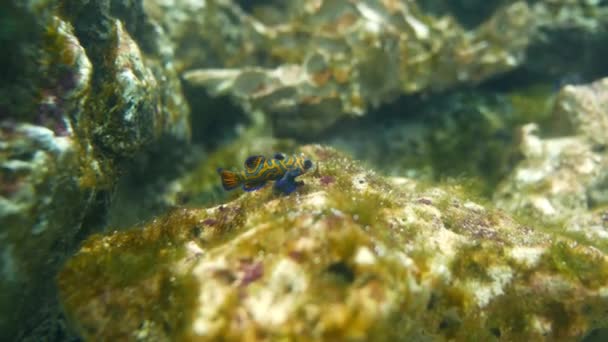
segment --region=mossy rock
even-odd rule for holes
[[[197,340],[363,340],[384,341],[407,340],[578,340],[595,329],[608,328],[608,258],[605,251],[576,242],[565,236],[545,232],[543,227],[523,226],[504,213],[470,201],[459,188],[427,188],[407,179],[383,178],[336,151],[316,145],[301,147],[301,151],[318,162],[316,170],[300,177],[306,184],[290,195],[275,195],[270,187],[242,195],[232,201],[213,208],[180,208],[135,229],[91,237],[68,263],[58,277],[62,303],[71,322],[85,340],[152,340],[156,341]]]
[[[56,289],[47,280],[55,275],[65,259],[90,232],[100,229],[105,220],[110,194],[121,186],[117,180],[132,168],[134,160],[143,160],[150,154],[149,150],[167,146],[167,150],[183,150],[190,138],[189,108],[182,94],[180,81],[173,66],[173,50],[162,30],[144,14],[140,1],[112,0],[90,1],[50,0],[25,1],[9,0],[0,4],[0,42],[10,52],[0,58],[3,68],[0,79],[0,249],[0,335],[6,340],[47,340],[59,335],[46,327],[52,325],[59,329]],[[157,167],[148,169],[148,175],[159,175]],[[174,143],[170,146],[163,143],[169,140]]]

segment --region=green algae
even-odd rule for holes
[[[403,206],[384,188],[370,192],[353,191],[352,169],[347,169],[350,164],[334,160],[327,165],[320,165],[324,171],[315,178],[325,179],[329,184],[320,187],[315,179],[297,193],[304,196],[322,189],[330,193],[330,201],[339,212],[346,213],[347,219],[339,217],[333,210],[326,209],[318,213],[314,222],[323,222],[323,218],[331,216],[326,225],[338,228],[342,225],[360,224],[366,233],[376,229],[375,236],[386,240],[392,235],[386,231],[390,225],[383,221],[384,209],[391,211]],[[211,242],[202,237],[199,242],[209,248],[226,243],[239,236],[245,225],[268,223],[277,226],[273,232],[251,244],[243,242],[242,255],[270,252],[288,229],[297,223],[302,214],[289,199],[281,198],[264,193],[264,196],[251,196],[241,201],[242,206],[227,209],[242,210],[236,217],[226,216],[210,219],[207,225],[198,224],[188,230],[192,236],[198,236],[210,226],[222,233],[220,238],[214,237]],[[191,300],[195,295],[184,288],[195,290],[196,281],[192,279],[178,279],[179,285],[174,287],[164,280],[158,280],[160,291],[150,290],[150,297],[159,296],[167,299],[169,303],[161,301],[161,306],[168,307],[166,315],[155,312],[137,329],[139,337],[157,340],[172,336],[179,339],[186,338],[172,332],[185,330],[189,322],[187,317],[177,323],[173,322],[171,316],[176,314],[169,298],[177,293],[178,304]],[[179,259],[184,251],[171,251],[172,244],[168,243],[150,250],[141,249],[125,250],[107,260],[100,260],[103,268],[117,272],[122,269],[133,270],[130,276],[116,276],[116,285],[135,286],[138,278],[155,277],[152,265],[158,259],[161,263]],[[451,207],[455,202],[450,198],[458,194],[452,194],[439,201],[428,200],[442,211],[447,208],[447,213],[440,220],[448,230],[475,239],[485,239],[485,232],[492,235],[491,228],[501,224],[501,216],[493,213],[472,213]],[[322,279],[327,276],[327,285],[320,281],[320,285],[335,287],[334,295],[340,299],[345,297],[343,292],[353,277],[358,280],[359,274],[352,262],[340,260],[351,258],[356,246],[366,241],[347,234],[330,240],[331,245],[345,246],[336,253],[345,257],[330,264],[320,274]],[[242,193],[233,193],[232,197],[226,197],[217,186],[214,163],[205,164],[197,171],[200,178],[193,177],[190,183],[186,183],[187,193],[176,203],[187,203],[191,205],[218,203],[239,197]],[[487,192],[504,174],[502,163],[508,165],[512,160],[494,159],[500,144],[491,143],[483,147],[488,149],[472,156],[481,163],[471,169],[466,165],[444,163],[442,158],[435,159],[435,163],[442,172],[447,169],[449,174],[467,173],[478,174],[488,165],[502,164],[479,184],[470,185],[470,191]],[[369,321],[374,320],[368,312],[349,316],[351,332],[346,335],[351,338],[361,338],[365,331],[380,338],[400,338],[414,330],[409,327],[405,314],[394,314],[391,318],[369,327]],[[438,316],[429,330],[436,334],[449,338],[466,338],[464,331],[475,330],[477,315],[463,320],[459,317],[463,312],[455,312],[446,307],[447,314]],[[524,306],[511,310],[506,310],[505,316],[514,317],[504,325],[499,318],[490,327],[472,336],[479,339],[519,337],[516,333],[529,327],[529,322],[517,313],[530,308]],[[586,256],[573,254],[567,247],[565,253],[554,251],[556,270],[582,281],[587,285],[596,285],[596,279],[589,275],[592,266],[578,261]],[[455,273],[470,273],[474,279],[488,280],[483,268],[496,260],[488,259],[481,252],[461,256],[454,268]],[[562,303],[546,303],[547,311],[543,313],[565,330],[572,328],[569,322],[577,316]],[[413,210],[416,217],[422,221],[410,224],[406,228],[412,231],[419,231],[431,224],[438,217],[431,211],[416,206]],[[429,271],[424,262],[431,252],[416,250],[409,254],[422,271]],[[494,113],[483,112],[491,132],[500,134],[498,127],[502,124]],[[82,185],[92,187],[102,185],[92,172],[83,172]],[[322,336],[334,340],[343,337],[343,327],[339,321],[330,333]],[[587,237],[571,234],[571,238],[585,245],[597,245],[603,243],[590,241]],[[457,149],[461,152],[473,146],[465,143],[452,150],[448,147],[440,152],[447,156]],[[103,145],[111,146],[128,138],[124,133],[116,140],[110,136]],[[544,119],[530,106],[522,116]],[[455,289],[450,295],[462,302],[470,299]],[[528,106],[525,99],[513,98],[512,106]],[[274,201],[280,202],[273,211],[265,211],[265,204]],[[228,157],[224,165],[237,165],[242,159]],[[372,175],[368,186],[375,188],[379,184]],[[551,337],[570,337],[565,333],[557,331]],[[459,136],[460,127],[453,131],[446,130],[455,137]],[[165,279],[171,276],[162,272],[162,265],[158,277]],[[413,239],[415,234],[404,238],[400,235],[402,242]],[[531,227],[547,226],[537,220]],[[112,157],[117,157],[114,152],[101,151]],[[507,292],[507,296],[518,296],[517,292]],[[438,150],[442,149],[444,141],[439,141]],[[472,256],[472,263],[462,262]],[[107,136],[99,135],[95,137],[104,140]],[[513,308],[505,300],[504,307]],[[473,130],[469,136],[475,136],[477,131]],[[112,165],[108,165],[109,171],[116,168]],[[104,108],[100,107],[96,109],[100,114]],[[118,128],[107,126],[110,131]],[[335,189],[344,193],[334,194]],[[291,216],[279,219],[275,216],[287,216]],[[111,172],[102,172],[111,177]],[[550,234],[552,229],[543,229]],[[136,244],[130,240],[125,244]],[[505,239],[515,238],[512,234]],[[163,255],[168,249],[170,255]],[[190,281],[194,284],[181,284]],[[340,166],[352,173],[345,172]],[[461,162],[455,158],[452,162]]]
[[[521,90],[500,94],[491,94],[480,91],[472,92],[462,92],[449,95],[440,101],[427,104],[424,110],[431,118],[429,124],[433,127],[429,139],[430,148],[429,161],[435,174],[435,179],[444,179],[448,177],[470,178],[469,184],[472,190],[480,193],[487,197],[492,195],[497,184],[508,175],[520,157],[517,147],[516,129],[527,122],[538,122],[548,127],[551,122],[551,111],[555,96],[549,87],[541,84]]]
[[[276,195],[268,188],[245,194],[223,205],[208,209],[178,209],[139,228],[104,236],[93,236],[66,266],[59,279],[64,306],[81,333],[92,338],[138,334],[172,340],[240,338],[252,333],[271,339],[309,338],[323,340],[374,338],[380,341],[408,338],[423,339],[474,339],[486,340],[539,338],[543,333],[533,322],[547,320],[554,325],[548,336],[571,339],[591,329],[605,327],[606,319],[600,308],[605,301],[595,294],[608,276],[606,272],[592,273],[607,267],[604,254],[569,240],[562,245],[552,243],[547,233],[522,226],[503,213],[466,200],[446,189],[409,186],[398,187],[335,150],[316,146],[305,146],[302,151],[318,162],[318,169],[301,177],[305,184],[290,196]],[[524,263],[511,256],[513,248],[542,250],[538,263]],[[115,322],[118,312],[128,320],[118,323],[120,335],[101,330],[94,322],[108,320]],[[550,287],[553,278],[564,279],[568,285],[566,295]],[[257,305],[266,305],[262,298],[271,298],[271,304],[255,319]],[[192,326],[194,318],[210,330],[203,335]],[[186,307],[180,319],[172,320],[175,307]],[[286,317],[279,325],[261,321]],[[209,294],[219,301],[197,302]],[[175,276],[178,284],[172,287],[165,282]],[[186,246],[193,243],[201,250],[194,253]],[[82,278],[92,285],[82,290]],[[104,286],[98,279],[114,279]],[[200,270],[210,265],[217,265],[205,273]],[[234,329],[234,319],[242,328]],[[128,292],[133,298],[125,300]]]
[[[552,112],[555,102],[556,94],[551,85],[547,84],[539,83],[515,90],[508,93],[507,97],[513,112],[513,120],[512,127],[516,127],[531,122],[535,122],[552,134],[559,134],[560,131],[555,124]]]
[[[538,122],[542,134],[553,130],[557,124],[552,111],[555,104],[555,92],[550,85],[540,83],[516,90],[492,91],[484,88],[472,90],[463,89],[439,94],[428,99],[413,96],[401,98],[397,104],[382,107],[374,113],[375,117],[345,123],[344,127],[337,127],[334,137],[327,139],[328,143],[350,151],[354,157],[367,161],[365,166],[389,175],[413,177],[422,182],[426,181],[442,186],[456,184],[464,187],[470,196],[485,203],[494,195],[496,188],[510,173],[523,156],[520,150],[521,137],[519,131],[522,125],[532,122]],[[413,108],[406,118],[401,108]],[[370,136],[370,139],[360,140],[361,135]]]
[[[605,280],[608,275],[608,268],[604,265],[603,261],[604,256],[598,252],[591,250],[586,250],[577,247],[576,242],[560,241],[555,241],[550,251],[551,262],[554,267],[562,274],[576,279],[589,288],[597,288],[606,285]]]
[[[482,281],[491,281],[491,277],[486,272],[488,265],[499,264],[503,257],[500,252],[495,255],[489,255],[483,247],[477,244],[463,249],[458,253],[462,253],[451,266],[451,269],[454,274],[466,274],[470,277]]]
[[[513,218],[523,226],[528,227],[534,227],[534,229],[549,234],[562,237],[570,241],[574,241],[580,244],[593,247],[604,253],[608,253],[608,241],[605,239],[599,239],[588,236],[583,230],[577,231],[568,230],[567,227],[569,218],[565,218],[561,217],[557,219],[547,217],[540,214],[536,211],[528,207],[524,207],[510,213]]]
[[[560,234],[572,240],[584,245],[592,246],[596,248],[600,251],[604,253],[608,253],[608,241],[605,239],[594,239],[588,236],[583,232],[575,232],[565,230],[567,231],[561,231]],[[558,226],[559,228],[563,228],[563,224]]]
[[[191,275],[176,273],[171,267],[172,263],[184,256],[184,250],[175,246],[185,239],[192,238],[190,230],[183,230],[182,227],[194,227],[200,219],[177,211],[164,218],[156,219],[153,224],[145,229],[135,228],[129,231],[116,232],[108,237],[93,235],[82,245],[82,250],[77,257],[70,260],[57,278],[63,293],[69,293],[63,302],[64,308],[73,314],[71,320],[80,321],[75,325],[82,336],[105,336],[112,339],[131,339],[144,324],[147,331],[140,333],[152,338],[168,340],[170,336],[177,336],[190,321],[196,296],[195,283]],[[94,328],[95,323],[87,320],[80,320],[81,315],[85,317],[96,317],[100,315],[108,315],[113,316],[118,314],[122,317],[120,326],[105,327],[100,331]],[[131,308],[127,311],[115,312],[111,307],[123,307],[125,304]],[[103,256],[96,255],[95,251],[109,249]],[[104,302],[107,308],[99,307]]]

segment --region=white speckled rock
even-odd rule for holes
[[[10,340],[28,337],[33,340],[46,340],[56,335],[58,309],[52,280],[64,259],[86,235],[100,226],[90,227],[83,231],[82,224],[87,216],[96,216],[100,225],[105,205],[98,202],[100,192],[112,189],[124,161],[135,158],[165,138],[186,143],[190,138],[189,109],[182,95],[180,82],[172,65],[172,45],[168,44],[161,29],[145,16],[138,2],[114,0],[89,2],[71,1],[11,1],[2,2],[1,35],[14,32],[16,46],[11,48],[11,65],[3,65],[15,81],[0,81],[0,208],[0,336]],[[40,322],[51,317],[49,326]]]
[[[568,129],[563,136],[547,138],[541,137],[536,124],[525,125],[521,130],[520,149],[524,158],[499,188],[494,197],[498,205],[513,212],[526,212],[538,215],[544,220],[562,225],[568,221],[569,231],[584,231],[586,223],[576,224],[576,219],[596,221],[590,218],[582,219],[586,215],[596,216],[587,211],[604,208],[608,203],[608,154],[605,147],[608,142],[606,135],[608,117],[605,109],[608,96],[608,83],[606,79],[602,79],[588,85],[563,87],[557,98],[553,115],[554,121]],[[588,229],[597,231],[591,235],[608,242],[597,229],[588,226]]]
[[[384,341],[407,340],[577,340],[596,328],[607,327],[608,257],[602,250],[546,230],[542,227],[522,226],[505,214],[452,194],[450,189],[419,189],[414,181],[386,180],[362,168],[330,149],[310,145],[302,151],[324,165],[322,174],[303,175],[304,186],[289,196],[274,196],[270,187],[244,195],[233,201],[210,209],[180,209],[137,230],[90,238],[66,266],[59,279],[63,304],[73,324],[86,339],[120,339],[127,336],[154,336],[156,341],[277,340],[365,340]],[[364,174],[367,186],[361,189],[355,179]],[[128,277],[135,267],[147,270]],[[113,281],[96,281],[99,277]],[[98,260],[114,260],[107,264]]]
[[[345,116],[361,116],[369,110],[392,100],[401,93],[411,93],[448,88],[462,83],[475,84],[494,75],[510,70],[522,63],[532,29],[532,12],[525,2],[519,1],[500,9],[484,23],[468,33],[451,17],[436,18],[424,14],[413,1],[287,1],[274,9],[280,13],[278,23],[264,17],[258,18],[244,11],[233,1],[158,0],[149,2],[148,11],[155,14],[183,46],[184,77],[191,85],[201,87],[211,94],[233,96],[247,111],[258,109],[267,114],[277,133],[290,136],[314,136]],[[199,63],[192,59],[196,56],[200,57]],[[167,10],[171,15],[160,15]]]

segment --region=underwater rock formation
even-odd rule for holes
[[[400,94],[444,89],[459,84],[476,84],[492,76],[512,69],[522,62],[531,32],[531,12],[525,2],[516,2],[499,10],[481,26],[472,31],[466,31],[450,17],[437,18],[425,15],[412,1],[291,1],[281,23],[269,23],[248,14],[231,1],[180,2],[176,1],[170,4],[189,6],[199,3],[198,13],[220,18],[229,17],[233,19],[232,23],[220,22],[224,26],[209,30],[201,23],[198,27],[202,49],[210,45],[214,53],[225,57],[219,66],[210,64],[185,72],[184,77],[190,84],[201,86],[213,95],[230,94],[247,109],[260,109],[269,115],[278,135],[298,136],[310,136],[320,132],[344,116],[363,115],[370,108],[391,100]],[[175,28],[175,24],[167,23],[168,31],[191,39],[182,26]],[[207,25],[213,25],[213,20],[202,20]],[[190,24],[191,20],[182,20],[183,25]]]
[[[608,33],[608,11],[605,6],[592,1],[573,1],[565,0],[532,2],[516,1],[463,2],[369,1],[293,1],[269,2],[265,5],[241,7],[233,0],[155,0],[146,2],[146,11],[160,22],[175,42],[178,68],[190,86],[197,87],[213,95],[229,95],[247,111],[258,108],[266,113],[279,135],[288,136],[313,137],[344,117],[364,115],[377,106],[395,99],[398,95],[441,90],[463,84],[474,85],[505,72],[521,67],[524,73],[568,79],[586,79],[604,69],[602,55]],[[475,12],[466,10],[475,6]]]
[[[597,328],[608,327],[608,258],[605,251],[539,226],[522,225],[501,212],[470,201],[459,188],[427,188],[404,178],[382,178],[334,150],[318,146],[304,146],[301,151],[317,162],[317,170],[301,177],[306,184],[291,196],[275,196],[268,187],[208,209],[179,208],[135,229],[90,237],[59,274],[60,298],[72,324],[86,340],[139,339],[161,341],[198,340],[262,340],[293,339],[324,340],[364,339],[377,341],[453,339],[496,340],[577,340]]]
[[[606,109],[608,102],[608,79],[602,79],[588,85],[574,86],[566,86],[559,92],[552,115],[552,127],[546,127],[552,135],[544,137],[536,124],[525,125],[521,130],[520,150],[524,158],[498,188],[494,198],[497,205],[512,212],[535,216],[562,227],[564,223],[580,216],[590,215],[589,210],[600,210],[608,206],[608,161],[606,131],[608,124]],[[608,243],[608,234],[605,227],[596,231],[599,243]]]
[[[0,335],[10,339],[21,332],[32,333],[45,315],[50,313],[55,296],[52,279],[66,255],[70,254],[80,240],[102,223],[93,219],[103,217],[104,208],[99,193],[112,189],[126,161],[132,160],[164,137],[187,143],[190,134],[188,105],[183,98],[177,73],[172,66],[172,48],[161,29],[146,17],[140,5],[132,1],[107,0],[88,2],[66,0],[62,1],[9,1],[0,5],[0,41],[8,44],[2,66],[4,76],[0,81],[0,273]]]
[[[527,52],[528,56],[525,63],[525,71],[558,76],[577,83],[587,82],[606,75],[608,71],[604,58],[607,52],[608,32],[608,6],[602,1],[588,1],[553,0],[536,2],[533,7],[536,29]]]
[[[544,125],[549,119],[556,94],[551,86],[535,85],[506,92],[489,91],[484,89],[468,89],[449,92],[427,98],[415,97],[401,98],[393,104],[383,107],[382,114],[343,122],[339,128],[326,135],[322,142],[351,154],[357,159],[364,160],[378,172],[386,175],[403,176],[433,182],[455,182],[466,186],[468,191],[477,193],[485,197],[491,197],[496,191],[496,185],[511,172],[516,163],[521,159],[517,144],[518,128],[527,123],[534,122]]]

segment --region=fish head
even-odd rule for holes
[[[312,160],[309,159],[305,159],[303,163],[303,167],[305,171],[307,171],[313,167],[313,163]]]
[[[314,164],[311,159],[310,159],[303,155],[296,156],[297,160],[297,165],[303,174],[304,173],[308,172],[309,170],[313,168]]]

